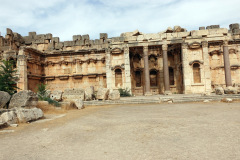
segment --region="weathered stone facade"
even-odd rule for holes
[[[122,33],[119,37],[115,37],[109,38],[106,33],[100,33],[100,39],[91,40],[88,35],[74,35],[72,41],[67,41],[61,42],[58,37],[53,37],[52,34],[45,34],[37,35],[36,32],[29,32],[29,36],[23,37],[17,33],[13,33],[11,29],[7,29],[7,33],[5,37],[0,36],[0,51],[1,59],[13,59],[17,60],[16,66],[18,70],[19,77],[18,86],[21,89],[35,91],[36,85],[42,82],[46,83],[50,90],[64,91],[66,89],[75,89],[80,88],[84,89],[88,87],[93,86],[96,92],[100,88],[116,89],[121,88],[129,88],[134,95],[168,94],[175,93],[211,93],[217,86],[224,87],[231,86],[235,84],[240,84],[240,33],[239,24],[231,24],[230,29],[222,28],[218,25],[214,25],[206,27],[200,27],[199,30],[188,31],[180,26],[170,27],[165,31],[153,34],[145,34],[138,31]]]

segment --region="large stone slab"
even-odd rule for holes
[[[53,93],[50,94],[50,98],[56,101],[61,101],[62,99],[62,94],[63,92],[59,90],[55,90],[51,92]]]
[[[85,96],[85,92],[84,89],[65,89],[63,95],[62,94],[62,99],[67,101],[71,100],[76,99],[84,100]]]
[[[97,92],[97,97],[95,97],[99,100],[107,100],[108,98],[109,93],[109,89],[105,88],[99,88]]]
[[[13,95],[10,101],[9,108],[15,108],[13,107],[22,108],[20,107],[25,108],[33,108],[37,106],[38,100],[37,94],[29,90],[23,90],[25,91],[21,91]]]
[[[120,98],[120,92],[117,90],[114,90],[110,91],[108,99],[111,100],[119,100]]]
[[[22,108],[18,108],[17,110],[16,108],[16,114],[19,122],[21,123],[25,123],[30,121],[34,121],[38,119],[43,117],[44,115],[41,109],[37,108],[26,109]]]
[[[238,92],[238,88],[236,87],[228,86],[230,87],[226,87],[224,90],[224,93],[227,94],[237,94]]]
[[[12,124],[16,124],[17,122],[17,117],[15,112],[13,111],[8,111],[10,112],[4,112],[3,115],[2,113],[0,117],[2,118],[0,118],[3,124],[5,123],[9,125]]]
[[[91,86],[85,89],[85,100],[88,101],[93,100],[94,96],[94,88],[95,87]]]
[[[0,91],[0,108],[3,108],[7,103],[10,99],[11,97],[9,94],[9,93],[2,91]]]

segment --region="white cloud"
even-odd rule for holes
[[[231,23],[236,23],[240,22],[239,8],[240,10],[240,0],[190,0],[115,0],[117,1],[109,0],[40,0],[14,0],[8,1],[4,0],[0,0],[0,23],[0,31],[4,32],[7,27],[12,28],[14,32],[18,32],[24,36],[31,31],[37,31],[38,34],[53,33],[54,36],[59,36],[63,40],[71,40],[73,34],[89,34],[91,39],[95,39],[99,38],[99,33],[104,32],[108,33],[109,37],[118,36],[123,32],[128,32],[137,29],[146,33],[154,33],[159,32],[165,29],[169,26],[179,25],[189,30],[196,29],[200,26],[205,26],[215,24],[219,24],[223,27],[227,27]]]

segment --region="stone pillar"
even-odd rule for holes
[[[212,90],[211,85],[211,74],[210,65],[209,58],[208,47],[208,43],[207,41],[203,41],[202,44],[203,55],[204,65],[203,67],[204,71],[205,85],[204,83],[205,87],[205,92],[208,94],[210,94]]]
[[[106,84],[107,82],[107,87],[108,89],[112,89],[112,84],[113,86],[112,81],[112,77],[111,62],[111,56],[110,49],[108,48],[105,50],[106,54],[106,82],[107,80]]]
[[[183,78],[183,85],[184,89],[183,93],[185,94],[189,94],[192,93],[191,90],[191,77],[189,75],[190,71],[191,73],[192,71],[189,65],[188,52],[188,44],[186,43],[182,43],[182,47],[181,45],[182,51],[181,49],[182,62]]]
[[[27,70],[27,58],[25,54],[24,55],[24,50],[22,49],[19,50],[19,55],[17,57],[17,73],[19,77],[19,79],[17,83],[17,85],[18,89],[19,87],[18,92],[22,90],[26,90],[28,89],[28,85]]]
[[[162,45],[163,55],[163,65],[164,81],[164,90],[165,88],[164,94],[169,94],[171,93],[170,89],[169,78],[169,73],[168,62],[168,58],[167,51],[168,47],[166,43],[165,45]]]
[[[151,95],[150,86],[150,79],[149,70],[148,55],[148,45],[144,46],[143,46],[144,62],[144,71],[145,87],[145,95]]]
[[[228,42],[229,41],[224,41],[223,44],[223,51],[224,63],[225,77],[226,87],[231,86],[232,86],[231,73],[230,62],[229,57]]]
[[[125,77],[125,81],[124,86],[126,89],[130,89],[130,93],[132,94],[131,79],[130,64],[129,49],[128,45],[127,44],[124,48],[124,66],[125,70],[124,71]]]

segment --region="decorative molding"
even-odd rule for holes
[[[191,43],[188,45],[190,49],[197,49],[201,48],[201,43],[197,42],[192,42],[194,43]]]
[[[115,47],[117,48],[113,48],[111,51],[112,54],[119,54],[123,53],[123,50],[119,48]],[[124,50],[125,50],[125,49],[124,48]]]
[[[200,60],[196,60],[189,62],[189,65],[193,65],[195,63],[203,64],[204,62]]]
[[[235,54],[239,51],[237,50],[232,48],[230,49],[229,50],[229,54]]]
[[[111,70],[121,69],[121,70],[125,69],[125,64],[120,64],[122,65],[116,65],[112,67],[111,66]]]
[[[219,50],[214,50],[208,53],[212,56],[214,54],[215,54],[219,55],[223,53],[223,51]]]
[[[57,77],[61,80],[68,80],[69,79],[69,75],[61,75]]]

